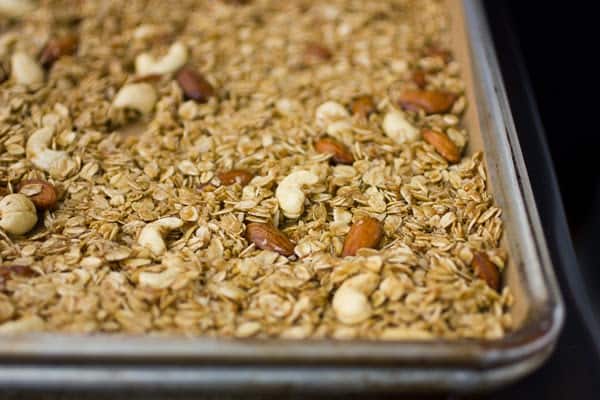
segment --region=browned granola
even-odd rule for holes
[[[5,200],[26,179],[41,179],[55,186],[59,201],[53,208],[37,211],[37,226],[19,235],[20,217],[36,222],[26,197],[41,193],[30,185],[9,211],[0,211],[0,334],[32,331],[166,333],[240,337],[412,339],[445,338],[498,338],[511,328],[509,289],[495,291],[470,266],[475,253],[484,252],[499,271],[507,258],[499,243],[502,232],[501,210],[493,205],[481,153],[452,159],[463,152],[469,138],[459,121],[466,104],[459,66],[448,51],[448,17],[442,3],[433,0],[361,1],[278,1],[52,0],[19,2],[0,0],[0,182]],[[381,224],[381,240],[359,241],[341,257],[350,228],[368,217]],[[282,251],[259,240],[275,228],[293,247],[279,237]],[[422,139],[422,129],[435,130],[428,143]],[[65,37],[74,38],[67,47],[56,45]],[[245,232],[251,222],[259,237]],[[324,136],[328,146],[314,146]]]

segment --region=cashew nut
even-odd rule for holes
[[[166,55],[159,59],[155,59],[152,55],[145,53],[138,55],[135,62],[136,70],[137,74],[141,75],[164,74],[170,73],[175,71],[182,67],[187,62],[187,50],[186,46],[179,42],[175,42],[169,49]]]
[[[29,55],[23,52],[15,52],[11,58],[11,66],[14,79],[16,83],[27,86],[42,83],[44,80],[44,72],[38,62]]]
[[[313,185],[317,183],[319,179],[318,176],[311,172],[307,171],[298,171],[292,173],[282,180],[276,191],[276,197],[285,216],[289,218],[297,218],[302,214],[304,206],[305,194],[302,190],[302,185]]]
[[[117,108],[129,108],[134,109],[143,114],[146,114],[152,111],[157,100],[157,96],[153,87],[147,83],[136,83],[134,84],[129,84],[122,87],[113,100],[113,106]]]
[[[327,101],[319,106],[316,110],[315,116],[317,127],[325,128],[333,122],[350,117],[350,114],[346,108],[342,105],[334,101]]]
[[[171,286],[181,274],[184,270],[185,262],[180,256],[166,254],[161,263],[167,268],[161,272],[141,272],[139,275],[139,281],[140,285],[150,287],[156,289],[164,289]]]
[[[183,225],[183,221],[181,219],[174,217],[166,217],[146,225],[141,231],[137,242],[142,246],[149,249],[154,255],[162,255],[167,249],[163,236],[169,231],[179,228]]]
[[[53,150],[49,148],[54,132],[54,129],[50,127],[45,127],[37,130],[29,137],[26,147],[27,157],[35,166],[49,173],[57,163],[67,159],[69,155],[64,151]]]
[[[356,324],[362,322],[370,317],[372,313],[372,308],[368,296],[377,286],[379,282],[379,276],[371,272],[367,272],[355,276],[345,281],[337,291],[334,296],[332,305],[337,317],[342,323],[349,324]]]
[[[403,113],[397,110],[392,110],[385,115],[382,126],[386,135],[399,144],[413,142],[418,139],[420,134],[418,130],[407,121]]]
[[[35,206],[29,198],[22,194],[9,194],[0,200],[0,227],[10,234],[20,235],[25,233],[32,229],[37,222],[37,215]]]
[[[10,17],[21,17],[25,15],[34,10],[34,6],[31,0],[0,0],[0,14]]]

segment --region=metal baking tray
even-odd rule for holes
[[[190,338],[168,336],[74,335],[43,333],[0,338],[0,383],[1,387],[56,388],[120,388],[137,389],[165,388],[238,391],[288,390],[334,390],[339,391],[372,390],[468,392],[492,389],[516,380],[537,368],[551,353],[564,319],[564,308],[544,238],[481,2],[473,0],[448,0],[452,23],[453,51],[463,68],[469,106],[463,122],[470,133],[469,153],[483,149],[495,199],[502,209],[505,226],[504,245],[509,251],[509,264],[503,277],[504,283],[510,286],[516,300],[512,311],[516,329],[500,340],[472,340],[417,342],[399,342],[312,340],[305,341]]]

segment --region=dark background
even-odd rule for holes
[[[513,23],[513,31],[517,35],[545,129],[569,223],[575,244],[582,245],[591,233],[598,237],[600,194],[600,171],[598,164],[600,153],[600,124],[596,122],[600,107],[600,98],[593,99],[597,91],[598,61],[592,59],[598,57],[598,31],[600,21],[591,21],[592,8],[585,7],[586,2],[574,2],[568,6],[561,2],[539,2],[507,1],[506,5]]]
[[[528,170],[567,309],[565,325],[557,347],[549,362],[529,377],[514,385],[493,395],[493,399],[600,399],[600,330],[597,325],[600,318],[600,237],[600,125],[600,98],[597,94],[598,58],[598,31],[600,21],[596,20],[592,2],[550,2],[505,0],[489,0],[484,2],[488,15]],[[552,198],[553,178],[557,179],[560,194]],[[560,198],[563,202],[567,226],[561,213]],[[530,104],[532,98],[537,105],[539,113]],[[521,78],[529,76],[530,86]],[[554,167],[555,176],[552,176],[550,165]],[[573,245],[569,244],[569,232]]]

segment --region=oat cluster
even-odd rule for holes
[[[237,1],[153,0],[0,0],[0,334],[36,331],[157,333],[246,337],[367,339],[498,338],[511,329],[511,293],[499,284],[498,273],[505,267],[506,255],[499,242],[502,235],[501,211],[491,199],[482,153],[464,155],[469,136],[460,123],[466,104],[459,66],[449,51],[448,16],[441,2],[429,0]]]

